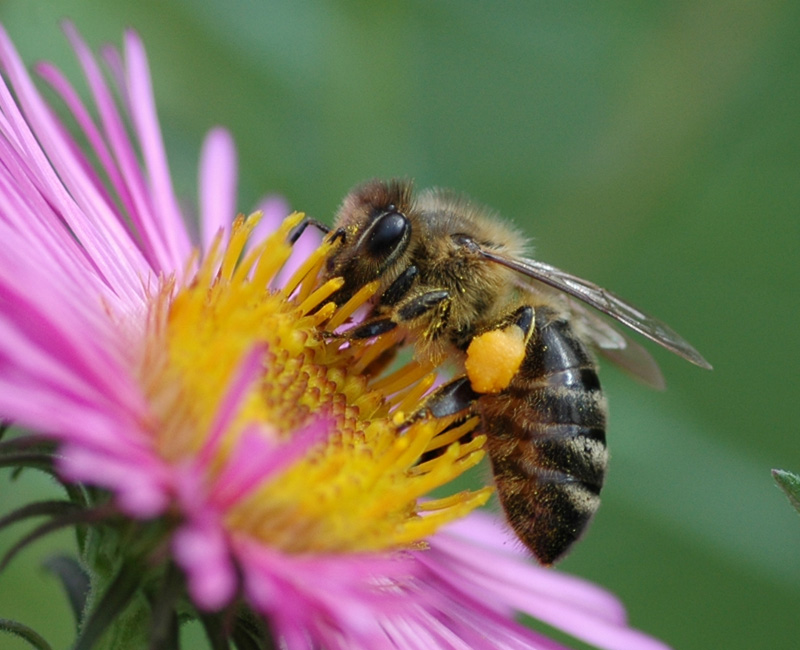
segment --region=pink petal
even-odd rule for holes
[[[393,579],[408,575],[414,564],[371,554],[303,557],[283,554],[252,540],[235,540],[236,555],[242,565],[249,568],[244,574],[244,587],[249,601],[260,611],[269,616],[276,634],[280,634],[287,648],[304,638],[316,641],[315,646],[335,646],[337,638],[344,647],[376,648],[380,639],[385,637],[375,616],[382,611],[399,610],[414,600],[396,589],[379,589],[377,581],[379,576],[392,586]]]
[[[266,350],[266,345],[256,345],[251,349],[240,363],[229,386],[228,391],[216,409],[215,418],[206,437],[202,448],[197,456],[196,465],[201,468],[206,468],[216,454],[224,434],[228,429],[249,389],[261,374],[263,361]]]
[[[163,513],[170,503],[169,476],[163,465],[152,459],[148,462],[124,457],[115,457],[105,453],[94,452],[81,445],[68,444],[61,449],[63,455],[58,458],[57,466],[62,476],[73,481],[82,481],[92,485],[109,489],[115,493],[117,504],[123,512],[138,518],[150,518]]]
[[[227,541],[220,526],[193,522],[180,528],[173,537],[172,546],[175,559],[187,575],[188,587],[192,600],[203,610],[216,611],[225,606],[234,597],[237,587],[236,571],[230,556]]]
[[[149,179],[150,193],[158,219],[157,223],[164,236],[171,264],[169,268],[179,273],[191,250],[183,218],[174,194],[166,156],[157,118],[148,63],[142,42],[134,31],[127,30],[125,40],[125,48],[127,56],[127,85],[130,90],[131,114],[141,147]]]
[[[8,118],[14,131],[13,137],[24,147],[30,164],[30,177],[36,184],[38,190],[59,213],[89,254],[104,276],[116,290],[135,297],[140,289],[136,278],[145,274],[146,264],[126,233],[89,179],[82,174],[80,162],[75,160],[69,147],[60,137],[61,129],[33,84],[4,30],[0,29],[0,60],[5,67],[21,104],[25,109],[25,118],[19,111],[4,84],[0,83],[0,107]],[[46,151],[52,165],[45,156],[42,148]],[[36,137],[31,131],[28,124],[33,127]],[[58,176],[53,168],[58,169]]]
[[[153,230],[152,220],[142,218],[141,212],[137,208],[126,181],[104,139],[103,135],[94,123],[93,119],[80,98],[69,82],[59,70],[49,63],[43,63],[36,67],[40,75],[60,96],[72,113],[87,139],[91,149],[98,159],[101,169],[108,175],[110,184],[125,212],[130,218],[136,228],[136,233],[142,238],[142,250],[149,263],[156,269],[165,268],[158,260],[165,256],[158,233]],[[65,133],[63,137],[72,144],[76,159],[81,160],[83,172],[90,177],[107,204],[112,204],[114,199],[108,195],[101,180],[69,134]]]
[[[310,449],[325,440],[331,431],[331,423],[322,417],[305,428],[293,434],[290,441],[280,444],[259,426],[254,426],[243,433],[229,460],[215,482],[214,501],[222,509],[230,507],[244,498],[255,489],[269,481],[274,480],[277,475],[309,453]]]
[[[26,255],[36,260],[37,265],[47,267],[47,271],[56,275],[71,292],[80,295],[79,286],[84,293],[102,296],[113,303],[116,297],[105,282],[99,270],[63,224],[60,218],[33,184],[25,161],[18,152],[11,148],[7,140],[0,136],[0,157],[5,165],[0,168],[0,224],[4,225],[3,240],[11,247],[10,237],[16,237],[18,246],[24,248]],[[5,230],[11,230],[14,234],[10,234]]]
[[[252,238],[252,242],[260,242],[274,232],[280,224],[291,212],[289,205],[283,197],[276,195],[270,195],[260,200],[255,209],[262,213],[262,218],[254,230]]]
[[[129,140],[124,121],[117,108],[112,94],[106,83],[101,71],[90,50],[71,23],[65,22],[64,29],[77,55],[95,102],[106,139],[120,171],[119,176],[111,176],[120,182],[113,188],[120,196],[128,198],[126,205],[134,221],[145,240],[145,246],[151,253],[151,261],[156,271],[172,271],[170,255],[150,199],[133,144]],[[121,94],[126,98],[130,95],[123,84]]]
[[[541,567],[533,563],[521,545],[515,540],[509,543],[510,532],[503,521],[483,511],[478,511],[447,526],[443,534],[434,538],[436,546],[469,565],[470,570],[484,569],[489,576],[499,578],[497,583],[525,587],[534,585],[540,593],[591,613],[612,622],[624,623],[626,619],[625,607],[615,596],[593,584],[550,569]]]
[[[236,214],[236,183],[237,167],[235,147],[231,135],[227,130],[216,128],[207,135],[202,150],[199,176],[200,208],[200,221],[203,251],[208,251],[214,239],[220,231],[224,232],[223,244],[227,243],[231,223]]]
[[[579,639],[608,650],[665,650],[667,645],[627,626],[624,609],[614,597],[593,585],[548,569],[535,566],[519,555],[491,548],[497,545],[498,537],[492,539],[479,515],[477,519],[477,537],[483,541],[473,545],[468,539],[469,528],[467,523],[474,515],[458,524],[460,537],[451,536],[446,530],[431,539],[431,552],[417,554],[417,558],[440,581],[445,592],[450,592],[454,600],[465,600],[475,593],[483,594],[482,602],[499,605],[498,613],[509,607],[528,614]]]

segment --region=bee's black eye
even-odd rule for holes
[[[410,226],[407,217],[397,212],[390,212],[381,216],[373,226],[370,231],[366,245],[367,252],[374,256],[389,256],[404,242]]]

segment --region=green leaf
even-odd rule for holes
[[[273,636],[267,622],[263,617],[255,615],[250,609],[242,608],[236,615],[232,631],[232,638],[235,645],[238,650],[275,650],[276,646],[274,642]]]
[[[170,563],[165,573],[163,581],[154,598],[150,598],[152,613],[150,619],[149,650],[167,650],[179,647],[179,619],[177,611],[177,604],[184,590],[183,578],[181,573],[174,563]]]
[[[74,525],[94,523],[99,521],[107,515],[107,509],[101,507],[91,510],[82,509],[69,502],[42,502],[34,503],[14,511],[4,518],[4,525],[10,523],[9,519],[15,521],[26,516],[31,516],[29,511],[35,511],[39,508],[46,511],[50,506],[63,512],[51,514],[52,518],[35,528],[16,543],[0,558],[0,571],[4,570],[12,559],[22,550],[31,543],[52,532]],[[50,514],[45,511],[37,514]]]
[[[800,476],[784,470],[774,469],[772,471],[773,478],[786,495],[794,508],[800,513]]]
[[[77,626],[80,628],[82,618],[90,588],[90,580],[87,573],[76,559],[65,555],[52,556],[44,562],[44,567],[58,578],[66,592]]]
[[[89,650],[97,645],[100,639],[109,628],[113,628],[103,647],[129,648],[146,646],[148,623],[150,616],[149,605],[141,599],[130,611],[125,612],[141,585],[142,567],[136,563],[128,563],[121,568],[97,602],[92,604],[92,609],[88,614],[73,650]]]
[[[57,446],[54,441],[43,436],[31,434],[25,434],[0,443],[0,456],[12,453],[27,451],[32,452],[46,453],[50,455],[54,454]],[[5,421],[0,420],[0,432],[4,433],[10,427]]]
[[[74,504],[69,501],[59,500],[44,500],[27,504],[0,518],[0,530],[5,527],[32,517],[45,516],[54,517],[75,512],[77,508]]]
[[[53,456],[47,453],[25,452],[20,453],[11,453],[0,456],[0,467],[9,467],[14,468],[17,472],[25,468],[38,469],[47,473],[53,473]]]
[[[19,622],[7,619],[0,619],[0,630],[17,636],[25,640],[34,648],[38,650],[52,650],[51,646],[36,632],[31,628]]]
[[[230,645],[228,639],[228,635],[222,622],[220,616],[208,615],[201,615],[200,619],[212,650],[230,650]]]

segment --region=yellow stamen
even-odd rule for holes
[[[426,451],[431,451],[449,445],[468,433],[476,427],[479,420],[475,417],[467,420],[458,426],[451,429],[449,428],[445,430],[434,438],[431,442]]]
[[[458,458],[469,458],[473,451],[481,451],[485,443],[485,437],[481,436],[477,436],[466,444],[453,443],[448,447],[446,453],[461,454]],[[439,462],[442,457],[441,455],[428,461],[418,463],[418,464],[409,470],[413,473],[424,473],[429,471]],[[479,458],[474,461],[476,463],[481,459]]]
[[[286,240],[292,229],[297,226],[304,217],[303,213],[294,213],[284,220],[280,227],[264,241],[253,251],[253,255],[257,257],[257,262],[252,279],[252,284],[266,288],[286,262],[291,254],[291,247]],[[208,259],[214,259],[210,255]],[[264,254],[266,250],[269,254]]]
[[[313,270],[317,269],[324,260],[325,255],[331,246],[327,241],[312,253],[293,274],[283,287],[282,291],[284,295],[289,296],[296,290],[301,281],[311,274]]]
[[[372,363],[378,359],[382,354],[386,353],[397,344],[401,341],[396,329],[383,335],[376,340],[369,343],[357,362],[353,369],[356,373],[363,373],[368,367]]]
[[[140,358],[140,380],[151,406],[153,444],[167,462],[181,464],[196,458],[242,361],[257,346],[265,349],[261,374],[237,400],[237,411],[223,433],[209,470],[209,486],[229,461],[244,431],[257,427],[277,447],[291,443],[295,432],[311,427],[324,427],[322,441],[275,476],[269,476],[223,514],[230,534],[246,536],[289,553],[347,552],[420,546],[438,527],[485,503],[491,490],[464,492],[430,501],[419,501],[432,490],[444,486],[483,458],[483,435],[463,445],[457,441],[474,429],[476,417],[448,430],[453,419],[421,419],[411,424],[403,422],[401,411],[413,412],[435,381],[431,365],[413,361],[384,379],[364,376],[366,369],[401,340],[395,332],[357,343],[325,338],[371,299],[379,287],[377,282],[365,286],[341,307],[327,301],[343,284],[343,279],[320,280],[326,257],[334,244],[326,243],[306,259],[281,289],[268,289],[293,251],[286,238],[303,217],[297,213],[288,218],[273,235],[244,253],[258,217],[236,219],[226,248],[219,237],[189,283],[177,290],[168,283],[152,299],[148,333]],[[421,462],[422,455],[431,450],[442,450],[437,457]]]
[[[324,301],[345,284],[343,278],[335,278],[330,280],[314,291],[307,296],[302,298],[303,301],[298,308],[301,312],[306,313]]]
[[[334,317],[332,317],[327,326],[331,332],[342,325],[360,306],[364,305],[369,298],[375,293],[378,287],[378,281],[367,284],[363,287],[348,301],[342,306]]]
[[[372,386],[373,390],[378,390],[388,395],[390,395],[399,391],[430,373],[433,369],[433,366],[426,364],[422,364],[414,360],[391,374],[373,383]]]
[[[326,240],[309,256],[308,260],[311,265],[308,272],[301,282],[298,293],[298,299],[303,300],[310,295],[313,290],[317,287],[317,278],[326,260],[326,256],[336,245]],[[337,279],[343,283],[342,277]]]
[[[328,322],[331,317],[336,311],[336,305],[332,303],[327,303],[315,314],[314,321],[314,325],[316,329],[322,326],[322,324]]]
[[[437,377],[433,374],[429,374],[421,380],[409,390],[397,407],[401,411],[409,411],[413,410],[415,404],[419,402],[424,394],[432,387]]]

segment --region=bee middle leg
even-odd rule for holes
[[[325,332],[326,338],[335,338],[347,340],[355,340],[371,338],[384,334],[394,329],[399,325],[417,319],[442,306],[450,297],[448,292],[444,290],[432,290],[415,296],[410,299],[403,301],[390,311],[371,316],[364,321],[353,327],[339,332]]]
[[[428,415],[436,418],[443,418],[463,412],[471,408],[480,395],[472,389],[468,376],[459,376],[441,386],[428,396],[420,410],[411,417],[414,419]]]
[[[376,306],[372,314],[363,321],[350,328],[336,332],[324,332],[324,338],[331,340],[352,341],[365,340],[389,333],[400,325],[424,316],[437,308],[446,311],[449,298],[448,292],[440,290],[426,292],[395,305],[383,301]],[[397,352],[405,343],[399,339],[393,346],[386,349],[365,369],[364,374],[374,377],[386,368],[396,356]],[[414,271],[403,276],[401,282],[407,285],[413,278],[416,272],[415,266]],[[407,286],[403,289],[407,294]]]

